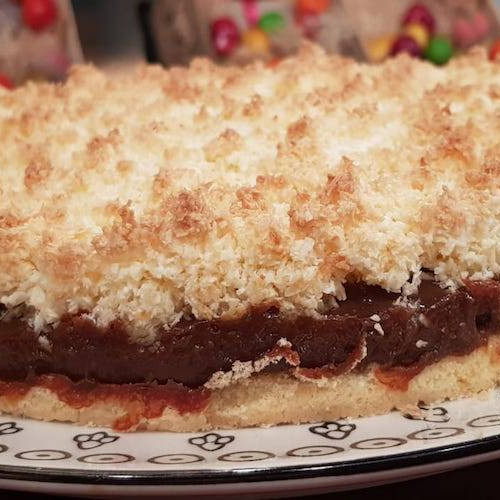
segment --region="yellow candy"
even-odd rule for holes
[[[425,26],[419,23],[409,23],[405,28],[403,32],[412,38],[416,41],[420,48],[424,48],[428,45],[429,39],[429,33]]]
[[[252,52],[257,53],[265,53],[269,52],[270,48],[270,42],[267,34],[258,28],[251,28],[244,33],[242,39],[243,44],[246,48]]]
[[[367,54],[369,59],[374,62],[378,62],[382,60],[387,57],[391,50],[395,37],[391,35],[383,36],[372,40],[367,44],[366,49]]]

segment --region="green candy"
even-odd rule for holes
[[[285,21],[283,17],[280,13],[276,12],[269,12],[263,15],[262,15],[258,22],[258,25],[261,30],[267,33],[271,33],[277,31],[285,26]]]
[[[441,36],[434,36],[430,41],[424,52],[425,58],[434,63],[440,65],[447,63],[453,55],[454,51],[453,46],[451,42],[448,38]]]

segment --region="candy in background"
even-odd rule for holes
[[[278,64],[281,58],[295,52],[305,38],[323,46],[327,51],[377,63],[402,52],[440,64],[478,44],[486,45],[493,59],[500,53],[500,1],[486,0],[308,0],[72,0],[0,0],[0,85],[13,87],[31,79],[63,80],[71,63],[85,61],[94,63],[108,71],[124,70],[141,61],[159,62],[165,65],[186,64],[195,56],[207,56],[222,64],[243,64],[258,58],[268,64]]]
[[[159,0],[151,5],[151,32],[154,40],[157,59],[167,64],[185,63],[195,55],[208,55],[221,63],[244,63],[256,58],[271,62],[296,51],[304,37],[323,46],[327,51],[376,62],[401,52],[407,52],[413,56],[425,58],[437,64],[444,64],[453,56],[476,44],[492,45],[500,36],[500,26],[497,8],[493,2],[485,0],[424,0],[418,2],[403,0],[199,0]]]
[[[0,78],[5,86],[13,86],[29,79],[63,79],[71,63],[82,61],[82,54],[70,3],[65,0],[0,0]]]

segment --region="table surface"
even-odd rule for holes
[[[424,478],[368,489],[325,495],[308,497],[312,500],[323,500],[330,498],[337,500],[386,500],[390,498],[409,500],[422,500],[422,493],[433,494],[428,498],[450,498],[455,496],[459,499],[472,499],[477,500],[490,499],[498,499],[498,475],[500,468],[500,459],[462,469]],[[0,499],[19,500],[55,500],[63,497],[48,496],[33,494],[16,493],[0,491]]]

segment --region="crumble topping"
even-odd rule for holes
[[[139,341],[154,341],[154,331],[160,324],[168,327],[187,315],[204,319],[238,317],[253,306],[273,301],[283,314],[319,316],[325,302],[345,299],[343,284],[353,278],[397,292],[414,288],[422,267],[432,272],[444,286],[456,287],[466,279],[488,279],[500,273],[500,207],[499,164],[500,67],[478,49],[442,68],[401,55],[376,67],[325,54],[317,47],[307,44],[299,54],[270,69],[257,62],[245,68],[216,67],[207,60],[195,60],[189,68],[141,67],[129,76],[112,79],[89,66],[74,68],[66,84],[31,83],[15,91],[0,90],[0,126],[2,178],[0,185],[0,303],[10,309],[21,306],[37,332],[57,323],[64,314],[83,311],[100,326],[118,318],[130,325],[132,336]]]

